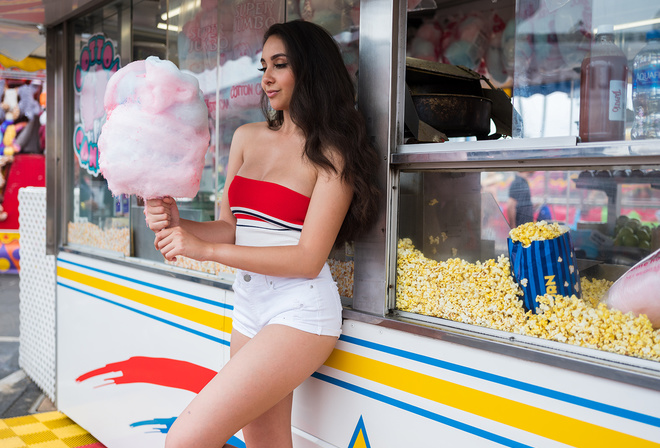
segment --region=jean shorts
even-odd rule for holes
[[[233,285],[234,295],[233,328],[251,339],[265,326],[271,324],[281,324],[319,335],[326,335],[338,337],[341,333],[342,317],[342,308],[337,286],[331,275],[328,265],[326,263],[318,277],[311,279],[268,276],[245,271],[238,271]]]

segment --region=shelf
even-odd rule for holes
[[[660,165],[660,140],[602,142],[598,143],[577,143],[577,138],[571,136],[534,139],[510,139],[456,142],[411,144],[397,146],[397,152],[392,154],[390,161],[394,168],[401,169],[469,169],[490,168],[531,169],[539,167],[555,167],[559,168],[578,167],[589,169],[622,166],[647,166]]]

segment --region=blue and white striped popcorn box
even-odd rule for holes
[[[522,242],[515,242],[508,238],[508,249],[513,278],[518,283],[524,294],[523,300],[525,308],[535,313],[538,305],[536,297],[544,294],[581,297],[581,285],[573,245],[567,227],[566,231],[559,236],[550,240],[532,241],[528,247],[523,247]]]

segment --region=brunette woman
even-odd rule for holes
[[[156,232],[155,245],[168,261],[180,255],[199,260],[210,260],[238,268],[234,288],[233,329],[231,339],[231,359],[176,419],[167,436],[166,448],[219,448],[241,428],[248,448],[291,448],[291,414],[293,390],[322,365],[332,351],[341,331],[341,302],[326,261],[333,245],[341,245],[369,227],[377,214],[378,191],[374,179],[379,156],[368,143],[364,121],[354,105],[355,91],[336,43],[324,29],[302,20],[270,26],[265,35],[261,64],[265,122],[242,125],[236,130],[231,144],[227,179],[219,220],[211,222],[196,222],[180,219],[174,199],[148,200],[146,211],[148,225]]]

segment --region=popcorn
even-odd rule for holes
[[[398,244],[396,305],[398,309],[411,312],[445,318],[510,331],[525,323],[525,315],[522,303],[517,297],[522,293],[509,274],[510,269],[508,258],[502,256],[495,260],[473,264],[457,258],[452,258],[444,262],[427,259],[420,251],[415,249],[410,239],[401,239]]]
[[[169,261],[165,260],[165,263],[169,265],[201,272],[217,275],[221,273],[236,274],[237,270],[233,268],[220,263],[209,261],[200,261],[178,255],[174,261]]]
[[[397,309],[487,327],[518,334],[522,334],[651,360],[660,361],[660,330],[654,331],[648,318],[643,315],[636,317],[631,313],[624,313],[607,307],[601,300],[613,282],[599,279],[581,279],[582,298],[546,294],[536,298],[538,303],[537,313],[525,312],[521,298],[522,292],[511,276],[509,258],[501,256],[496,260],[472,263],[456,258],[440,262],[425,257],[423,253],[415,248],[410,239],[404,238],[398,242],[396,302]]]
[[[78,244],[105,250],[109,250],[122,253],[125,256],[130,256],[130,229],[127,227],[103,229],[97,225],[89,222],[69,222],[67,226],[67,239],[69,243]]]
[[[354,261],[341,261],[331,258],[327,260],[333,278],[337,284],[340,296],[351,298],[353,297],[354,275]]]
[[[540,221],[536,222],[531,222],[523,224],[511,230],[509,233],[511,240],[515,242],[521,242],[524,247],[528,247],[532,241],[536,241],[549,240],[557,237],[563,234],[567,230],[564,230],[556,223],[549,224],[545,221]]]

